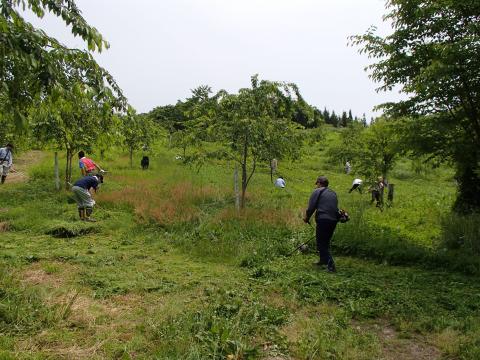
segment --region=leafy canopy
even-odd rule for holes
[[[73,49],[69,49],[41,30],[35,28],[23,18],[19,10],[28,8],[39,17],[43,17],[47,10],[63,20],[66,25],[70,27],[73,34],[82,38],[87,44],[90,51],[99,51],[108,47],[107,43],[95,28],[87,24],[73,0],[1,0],[0,5],[0,112],[14,120],[18,128],[26,128],[26,109],[36,101],[40,101],[60,90],[69,91],[73,79],[91,88],[97,95],[111,98],[113,105],[121,110],[126,107],[126,101],[120,89],[111,75],[97,64],[89,52]]]
[[[407,99],[393,103],[381,104],[381,108],[394,117],[407,116],[412,118],[412,123],[406,127],[412,148],[419,153],[429,153],[443,160],[453,161],[457,169],[456,176],[459,186],[459,195],[455,208],[471,209],[480,207],[480,26],[480,0],[389,0],[386,5],[389,11],[385,18],[393,23],[393,33],[385,37],[378,36],[373,27],[363,35],[352,37],[353,43],[363,46],[361,51],[377,61],[368,67],[371,72],[371,78],[381,84],[378,90],[390,90],[399,85]],[[441,134],[440,141],[432,139],[433,134]]]

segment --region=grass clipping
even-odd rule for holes
[[[97,231],[97,227],[90,223],[80,222],[76,222],[58,221],[51,224],[44,234],[51,235],[57,238],[71,238],[80,236],[95,232]]]

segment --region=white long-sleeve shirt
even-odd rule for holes
[[[285,180],[281,178],[277,178],[275,182],[275,186],[279,188],[285,188],[286,184]]]

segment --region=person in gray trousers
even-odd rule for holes
[[[334,260],[330,252],[330,247],[331,239],[334,233],[338,220],[338,201],[336,193],[328,188],[329,182],[325,176],[319,176],[315,184],[316,188],[312,193],[309,200],[308,206],[305,213],[304,222],[309,223],[310,219],[314,212],[316,213],[315,217],[316,223],[316,241],[320,259],[317,265],[321,266],[326,265],[329,272],[336,272],[336,268]]]

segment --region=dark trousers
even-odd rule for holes
[[[316,219],[316,235],[317,249],[319,253],[320,259],[320,263],[327,265],[334,264],[334,260],[330,253],[330,245],[333,234],[337,224],[337,221],[325,219]]]
[[[362,184],[354,184],[350,190],[349,189],[349,193],[350,193],[356,189],[358,189],[359,193],[362,194],[362,187],[360,185]]]

